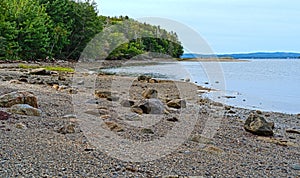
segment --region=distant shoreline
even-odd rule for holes
[[[225,58],[224,58],[186,58],[178,60],[181,61],[186,62],[184,61],[193,62],[248,62],[248,60],[242,59]]]

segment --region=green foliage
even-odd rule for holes
[[[50,16],[53,24],[53,28],[51,30],[51,52],[53,53],[53,57],[63,59],[78,59],[81,53],[89,41],[98,33],[102,30],[102,22],[97,13],[96,4],[88,1],[78,1],[78,2],[67,0],[40,0],[40,2],[46,6],[47,12]]]
[[[106,59],[112,60],[119,59],[129,59],[140,54],[147,52],[152,52],[164,54],[175,58],[179,58],[183,53],[183,47],[178,39],[177,34],[172,32],[170,33],[163,29],[158,26],[153,26],[145,23],[143,24],[133,20],[125,17],[115,18],[117,17],[111,18],[108,17],[106,20],[106,26],[111,29],[108,31],[114,31],[114,33],[109,33],[110,37],[106,41],[102,39],[101,43],[108,43],[109,49],[113,50]],[[126,44],[122,44],[126,41]]]
[[[140,23],[131,19],[127,16],[115,17],[107,17],[98,15],[95,3],[90,0],[0,0],[0,59],[15,59],[30,60],[52,58],[68,60],[68,59],[75,60],[79,59],[87,45],[94,39],[96,35],[103,31],[104,27],[117,26],[119,31],[113,32],[102,37],[101,44],[95,42],[93,47],[99,50],[95,52],[92,48],[89,52],[96,58],[101,58],[101,56],[110,56],[106,59],[128,59],[146,52],[154,52],[163,53],[174,57],[178,57],[183,53],[183,49],[175,33],[170,33],[158,27]]]
[[[5,12],[2,14],[0,27],[1,27],[0,35],[2,39],[1,44],[5,46],[1,53],[1,58],[8,57],[15,59],[26,59],[43,58],[48,55],[49,39],[50,41],[48,30],[50,28],[49,23],[49,17],[45,11],[44,7],[39,5],[39,3],[34,0],[3,0],[1,4],[1,12]]]

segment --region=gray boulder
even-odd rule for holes
[[[21,115],[34,116],[41,116],[42,113],[41,110],[38,109],[31,106],[27,104],[18,104],[14,105],[8,110],[12,113]]]
[[[272,136],[274,135],[273,131],[274,127],[274,123],[272,122],[267,122],[264,117],[260,116],[256,114],[251,114],[247,119],[245,122],[244,127],[245,130],[253,134],[263,136]]]
[[[160,100],[153,98],[149,99],[148,99],[140,101],[137,106],[139,108],[143,111],[144,114],[163,114],[165,109],[164,105]]]

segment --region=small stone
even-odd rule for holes
[[[157,98],[158,95],[158,91],[154,89],[149,89],[145,90],[142,94],[142,95],[145,99],[156,98]]]
[[[179,121],[178,118],[174,117],[170,118],[168,118],[167,121],[174,122],[178,122]]]
[[[177,175],[165,175],[167,176],[162,176],[162,178],[179,178],[181,176]]]
[[[294,170],[298,170],[299,172],[300,168],[300,164],[294,164],[290,167]]]
[[[229,109],[228,114],[235,114],[236,112],[232,110],[230,110]]]
[[[134,101],[130,100],[122,100],[120,104],[122,105],[120,106],[127,107],[131,107],[136,103]]]
[[[258,114],[262,114],[262,111],[258,110],[256,110],[257,115]]]
[[[34,116],[41,116],[42,113],[41,110],[38,109],[31,106],[27,104],[18,104],[14,105],[8,110],[12,113],[21,115]]]
[[[227,110],[231,110],[231,106],[225,106],[225,108],[223,109]]]
[[[149,79],[149,83],[157,83],[159,82],[155,79]]]
[[[182,108],[186,108],[186,101],[182,99],[176,99],[169,101],[167,104],[168,107],[170,107],[178,109]]]
[[[26,129],[27,128],[25,124],[21,123],[17,123],[16,126],[17,129]]]
[[[151,129],[147,128],[143,128],[142,130],[141,128],[141,132],[144,134],[154,134],[154,131]]]
[[[66,81],[66,79],[63,75],[59,75],[58,78],[58,80],[62,81]]]
[[[213,154],[217,154],[218,155],[223,153],[224,151],[221,149],[217,147],[212,145],[209,145],[203,149],[205,151]]]
[[[188,82],[192,81],[191,80],[190,78],[187,78],[183,81]]]
[[[71,89],[68,89],[68,93],[71,94],[77,94],[78,92],[78,90],[73,88],[69,88]]]
[[[45,68],[38,68],[36,69],[32,69],[29,73],[29,74],[34,75],[51,75],[51,72],[46,70]]]
[[[99,119],[106,120],[111,118],[111,115],[103,115],[99,117],[101,118]]]
[[[138,81],[147,81],[148,82],[151,78],[151,77],[143,75],[142,75],[138,77]]]
[[[98,113],[101,115],[108,115],[110,112],[108,109],[102,108],[98,108]]]
[[[59,85],[55,84],[51,87],[54,88],[56,90],[58,90],[59,89]]]
[[[286,132],[289,133],[300,134],[300,130],[292,129],[286,129]]]
[[[132,114],[127,114],[123,117],[125,117],[125,120],[130,121],[140,121],[141,119],[140,115],[135,113],[130,113]]]
[[[69,124],[64,126],[63,126],[56,132],[63,134],[71,134],[76,132],[75,129],[75,125],[73,124]]]
[[[119,132],[125,131],[124,130],[120,125],[115,122],[111,121],[109,121],[105,122],[106,126],[112,131]]]
[[[8,120],[10,116],[10,114],[6,113],[8,112],[0,111],[0,120]]]
[[[141,108],[137,107],[133,107],[132,109],[131,107],[131,111],[136,113],[140,115],[144,114],[143,113],[143,110]]]
[[[100,116],[100,113],[96,110],[88,110],[84,112],[84,113],[95,116]]]
[[[107,99],[109,101],[119,101],[119,97],[115,96],[108,96]]]
[[[20,78],[19,81],[21,82],[28,83],[28,80],[25,78]]]
[[[83,80],[78,82],[77,81],[77,85],[84,85],[84,81]]]
[[[68,86],[62,85],[60,87],[59,85],[58,91],[62,91],[68,88]]]
[[[65,115],[61,118],[66,119],[73,119],[77,118],[77,116],[73,114],[69,114]]]
[[[95,90],[95,97],[100,98],[107,98],[111,96],[112,96],[112,92],[110,91],[101,91],[97,90],[96,92]]]
[[[18,80],[10,80],[9,83],[12,84],[21,84],[23,83]]]
[[[198,134],[194,135],[189,139],[192,141],[197,143],[206,144],[212,144],[213,142],[213,140],[209,138],[204,137]]]

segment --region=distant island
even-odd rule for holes
[[[217,58],[215,57],[222,58],[243,59],[287,59],[291,58],[294,59],[299,58],[300,60],[300,53],[281,52],[257,52],[255,53],[249,53],[231,54],[224,54],[208,55],[200,54],[186,53],[181,56],[182,59],[199,58]]]

